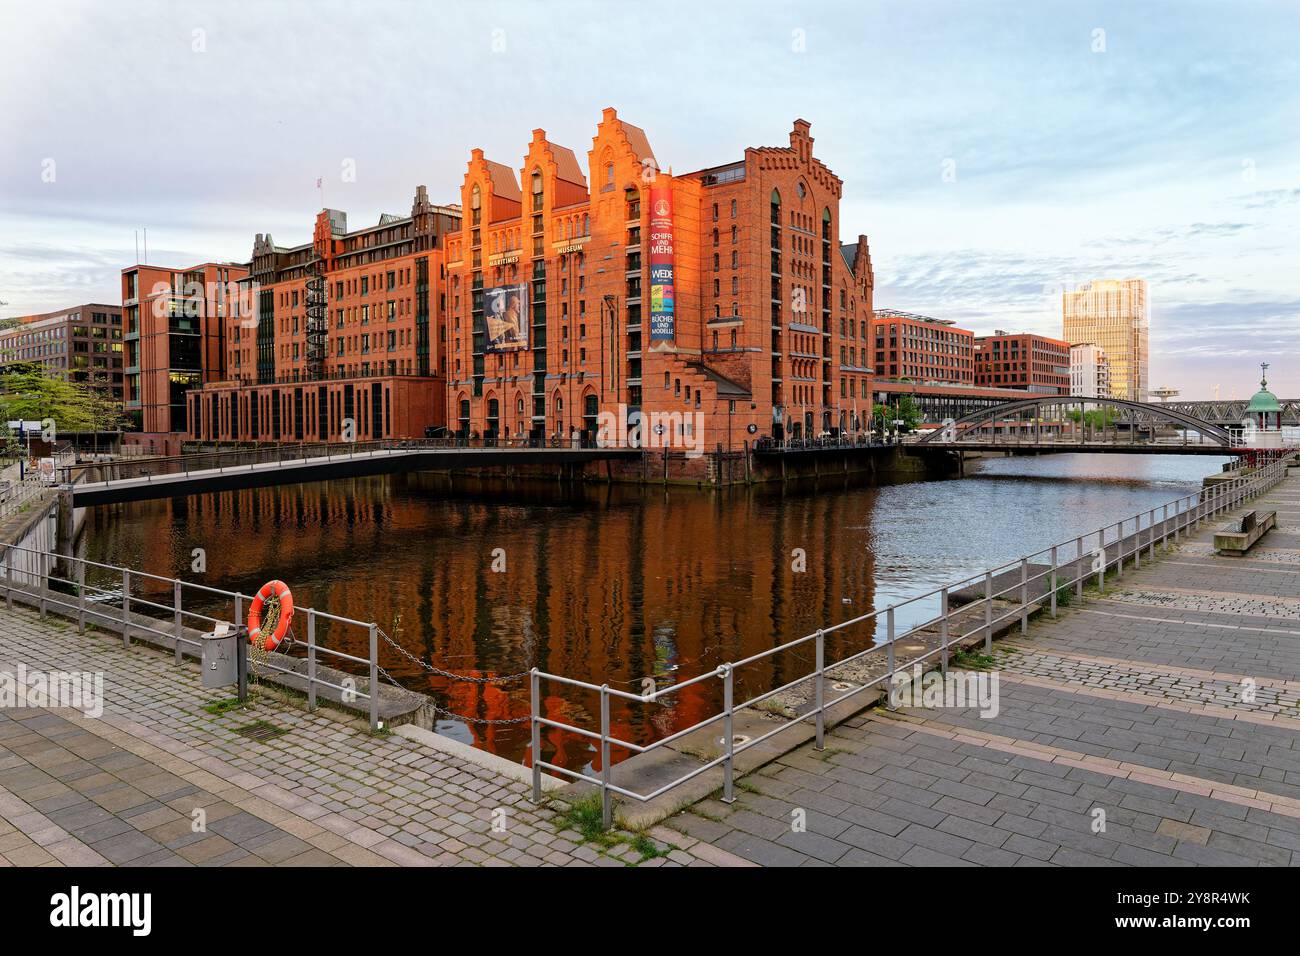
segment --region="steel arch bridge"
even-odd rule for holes
[[[919,445],[941,445],[979,440],[967,435],[1013,420],[1023,423],[1026,415],[1031,413],[1037,430],[1042,425],[1044,409],[1058,407],[1064,409],[1061,416],[1070,411],[1102,407],[1112,408],[1123,413],[1120,421],[1129,425],[1131,431],[1161,422],[1199,433],[1208,443],[1227,448],[1235,446],[1230,430],[1219,424],[1196,417],[1170,405],[1154,404],[1115,398],[1096,398],[1070,395],[1041,395],[979,410],[952,421],[913,443]]]

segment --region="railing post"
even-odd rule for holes
[[[1099,530],[1099,555],[1098,578],[1098,587],[1101,594],[1105,593],[1106,548],[1105,539],[1105,527]]]
[[[1050,614],[1054,619],[1057,615],[1058,606],[1058,546],[1053,545],[1051,549],[1050,596]]]
[[[15,551],[12,546],[7,549],[5,561],[6,601],[7,609],[12,611],[13,605],[12,595],[13,591],[13,562]]]
[[[888,678],[887,683],[887,693],[886,700],[888,709],[895,709],[895,688],[896,666],[895,637],[895,607],[892,605],[887,608],[886,616],[887,624],[887,645],[886,649]]]
[[[1141,537],[1141,514],[1135,516],[1135,539],[1133,553],[1133,566],[1135,570],[1140,568],[1142,546]]]
[[[1082,602],[1084,587],[1084,582],[1086,575],[1086,569],[1083,560],[1083,536],[1079,535],[1076,540],[1077,556],[1075,569],[1076,573],[1076,596]]]
[[[530,719],[531,737],[530,742],[532,766],[532,803],[540,803],[542,796],[542,779],[540,733],[540,680],[538,667],[533,667],[530,672]]]
[[[369,664],[370,682],[369,717],[371,730],[376,732],[379,728],[379,698],[380,700],[378,673],[378,626],[372,623],[369,628]]]
[[[78,633],[84,635],[85,631],[85,561],[78,559],[74,559],[77,565],[76,578],[78,593]]]
[[[1117,580],[1122,577],[1124,566],[1124,521],[1121,519],[1117,524],[1117,565],[1116,578]]]
[[[611,828],[613,821],[612,794],[609,789],[610,779],[610,725],[609,690],[607,683],[600,689],[600,713],[601,733],[600,748],[601,772],[602,823],[605,830]]]
[[[182,643],[183,633],[182,610],[182,587],[179,579],[173,579],[173,617],[175,644],[174,649],[174,663],[178,665],[182,663]]]
[[[1028,608],[1028,592],[1027,588],[1028,574],[1028,558],[1026,557],[1021,559],[1020,572],[1021,570],[1020,596],[1021,610],[1020,621],[1022,634],[1027,633],[1028,617],[1029,613]]]
[[[949,594],[948,587],[944,586],[941,591],[941,612],[940,623],[941,645],[941,673],[946,676],[948,669],[949,645]]]
[[[1148,555],[1150,561],[1154,561],[1155,555],[1155,540],[1156,536],[1155,527],[1155,519],[1156,511],[1152,508],[1149,517],[1149,550]]]
[[[824,670],[825,666],[824,643],[824,631],[819,628],[816,633],[816,683],[815,687],[816,705],[816,735],[815,750],[824,750],[825,704],[825,687]]]
[[[44,553],[37,551],[35,555],[37,564],[38,576],[36,583],[38,591],[38,599],[39,615],[42,619],[46,617],[47,604],[46,599],[46,592],[48,588],[48,572],[49,566]]]
[[[316,633],[316,613],[314,609],[308,609],[307,638],[307,664],[308,706],[310,711],[314,711],[317,705],[316,690],[315,686],[317,662]]]
[[[992,571],[985,571],[985,653],[991,653],[992,647],[992,624],[993,610],[992,606],[993,596]]]
[[[734,716],[733,712],[734,698],[733,669],[729,663],[719,666],[718,673],[724,680],[724,785],[723,802],[730,804],[734,802]]]
[[[129,648],[130,644],[129,634],[130,630],[130,569],[124,569],[122,576],[122,638],[124,648]]]

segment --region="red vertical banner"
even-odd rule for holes
[[[649,257],[650,279],[650,342],[675,342],[674,246],[673,201],[670,177],[657,176],[650,192],[650,236]]]

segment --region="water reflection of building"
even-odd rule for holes
[[[250,593],[272,576],[288,581],[298,602],[352,618],[376,621],[413,653],[445,669],[484,676],[510,674],[536,667],[638,693],[646,676],[662,687],[870,609],[874,594],[869,518],[874,491],[800,496],[755,492],[719,497],[617,486],[583,490],[574,503],[556,502],[547,487],[481,482],[453,497],[446,477],[428,475],[243,491],[96,509],[91,518],[92,557]],[[443,707],[459,714],[498,721],[528,714],[527,680],[498,685],[454,683],[428,675],[396,654],[386,653],[383,666],[410,687],[435,693]],[[721,685],[706,681],[656,706],[613,706],[619,733],[641,741],[715,714]],[[738,692],[769,687],[808,673],[812,647],[770,658],[736,673]],[[528,725],[469,725],[477,745],[514,755],[522,754]],[[547,706],[566,717],[599,715],[597,699],[555,687]],[[206,549],[207,574],[191,573],[192,549]],[[846,637],[855,649],[871,642],[869,627]],[[497,547],[507,556],[504,573],[490,570]],[[569,740],[566,753],[573,759],[586,747]]]

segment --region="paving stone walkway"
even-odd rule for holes
[[[203,709],[227,696],[200,687],[198,669],[144,647],[125,651],[116,637],[77,634],[75,626],[20,610],[0,610],[0,677],[27,672],[102,673],[104,710],[100,716],[38,706],[12,706],[0,711],[0,866],[101,865],[363,865],[457,865],[664,866],[753,865],[730,854],[671,831],[616,835],[602,843],[585,842],[556,809],[531,805],[526,786],[400,736],[376,735],[330,711],[308,712],[272,693],[256,693],[250,706],[216,714]],[[236,733],[261,722],[281,733],[259,742]]]
[[[1106,592],[1061,610],[1058,619],[1040,618],[998,654],[999,708],[995,717],[959,707],[865,712],[828,731],[823,752],[807,744],[741,780],[734,804],[708,799],[669,819],[666,825],[762,864],[810,866],[985,865],[1300,865],[1300,629],[1294,620],[1300,573],[1277,562],[1217,557],[1209,550],[1210,526],[1138,570],[1128,569]],[[1289,479],[1250,506],[1282,509],[1300,490],[1300,481]],[[1266,540],[1271,549],[1300,549],[1300,535],[1277,529]]]

